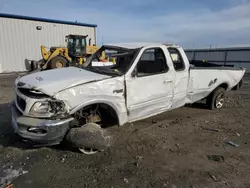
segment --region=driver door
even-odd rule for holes
[[[133,121],[145,118],[162,112],[167,110],[167,109],[171,108],[173,96],[173,77],[167,65],[166,58],[165,54],[162,48],[151,48],[145,50],[142,54],[140,58],[135,67],[133,75],[126,75],[127,106],[129,113],[129,121]]]

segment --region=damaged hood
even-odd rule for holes
[[[102,80],[103,79],[110,78],[111,76],[104,75],[96,73],[82,69],[74,67],[69,67],[65,68],[55,69],[39,72],[33,73],[19,78],[16,80],[16,84],[18,84],[18,87],[23,87],[35,89],[52,96],[56,93],[67,88],[86,83],[94,81]]]

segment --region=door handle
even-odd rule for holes
[[[163,81],[163,85],[164,84],[172,83],[172,80],[167,80]]]

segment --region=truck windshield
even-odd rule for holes
[[[130,49],[113,46],[102,46],[97,52],[90,56],[84,64],[84,68],[91,71],[109,75],[122,75],[126,73],[132,64],[134,60],[134,59],[139,51],[139,49]]]

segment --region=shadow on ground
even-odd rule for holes
[[[31,146],[21,141],[21,138],[16,134],[15,133],[13,127],[12,129],[11,120],[11,115],[10,104],[8,103],[4,103],[6,104],[0,104],[0,145],[4,147],[13,147],[22,149],[26,149],[30,147]]]
[[[184,105],[187,107],[199,109],[204,109],[204,110],[208,109],[208,106],[205,104],[201,102],[198,102],[196,103]]]

